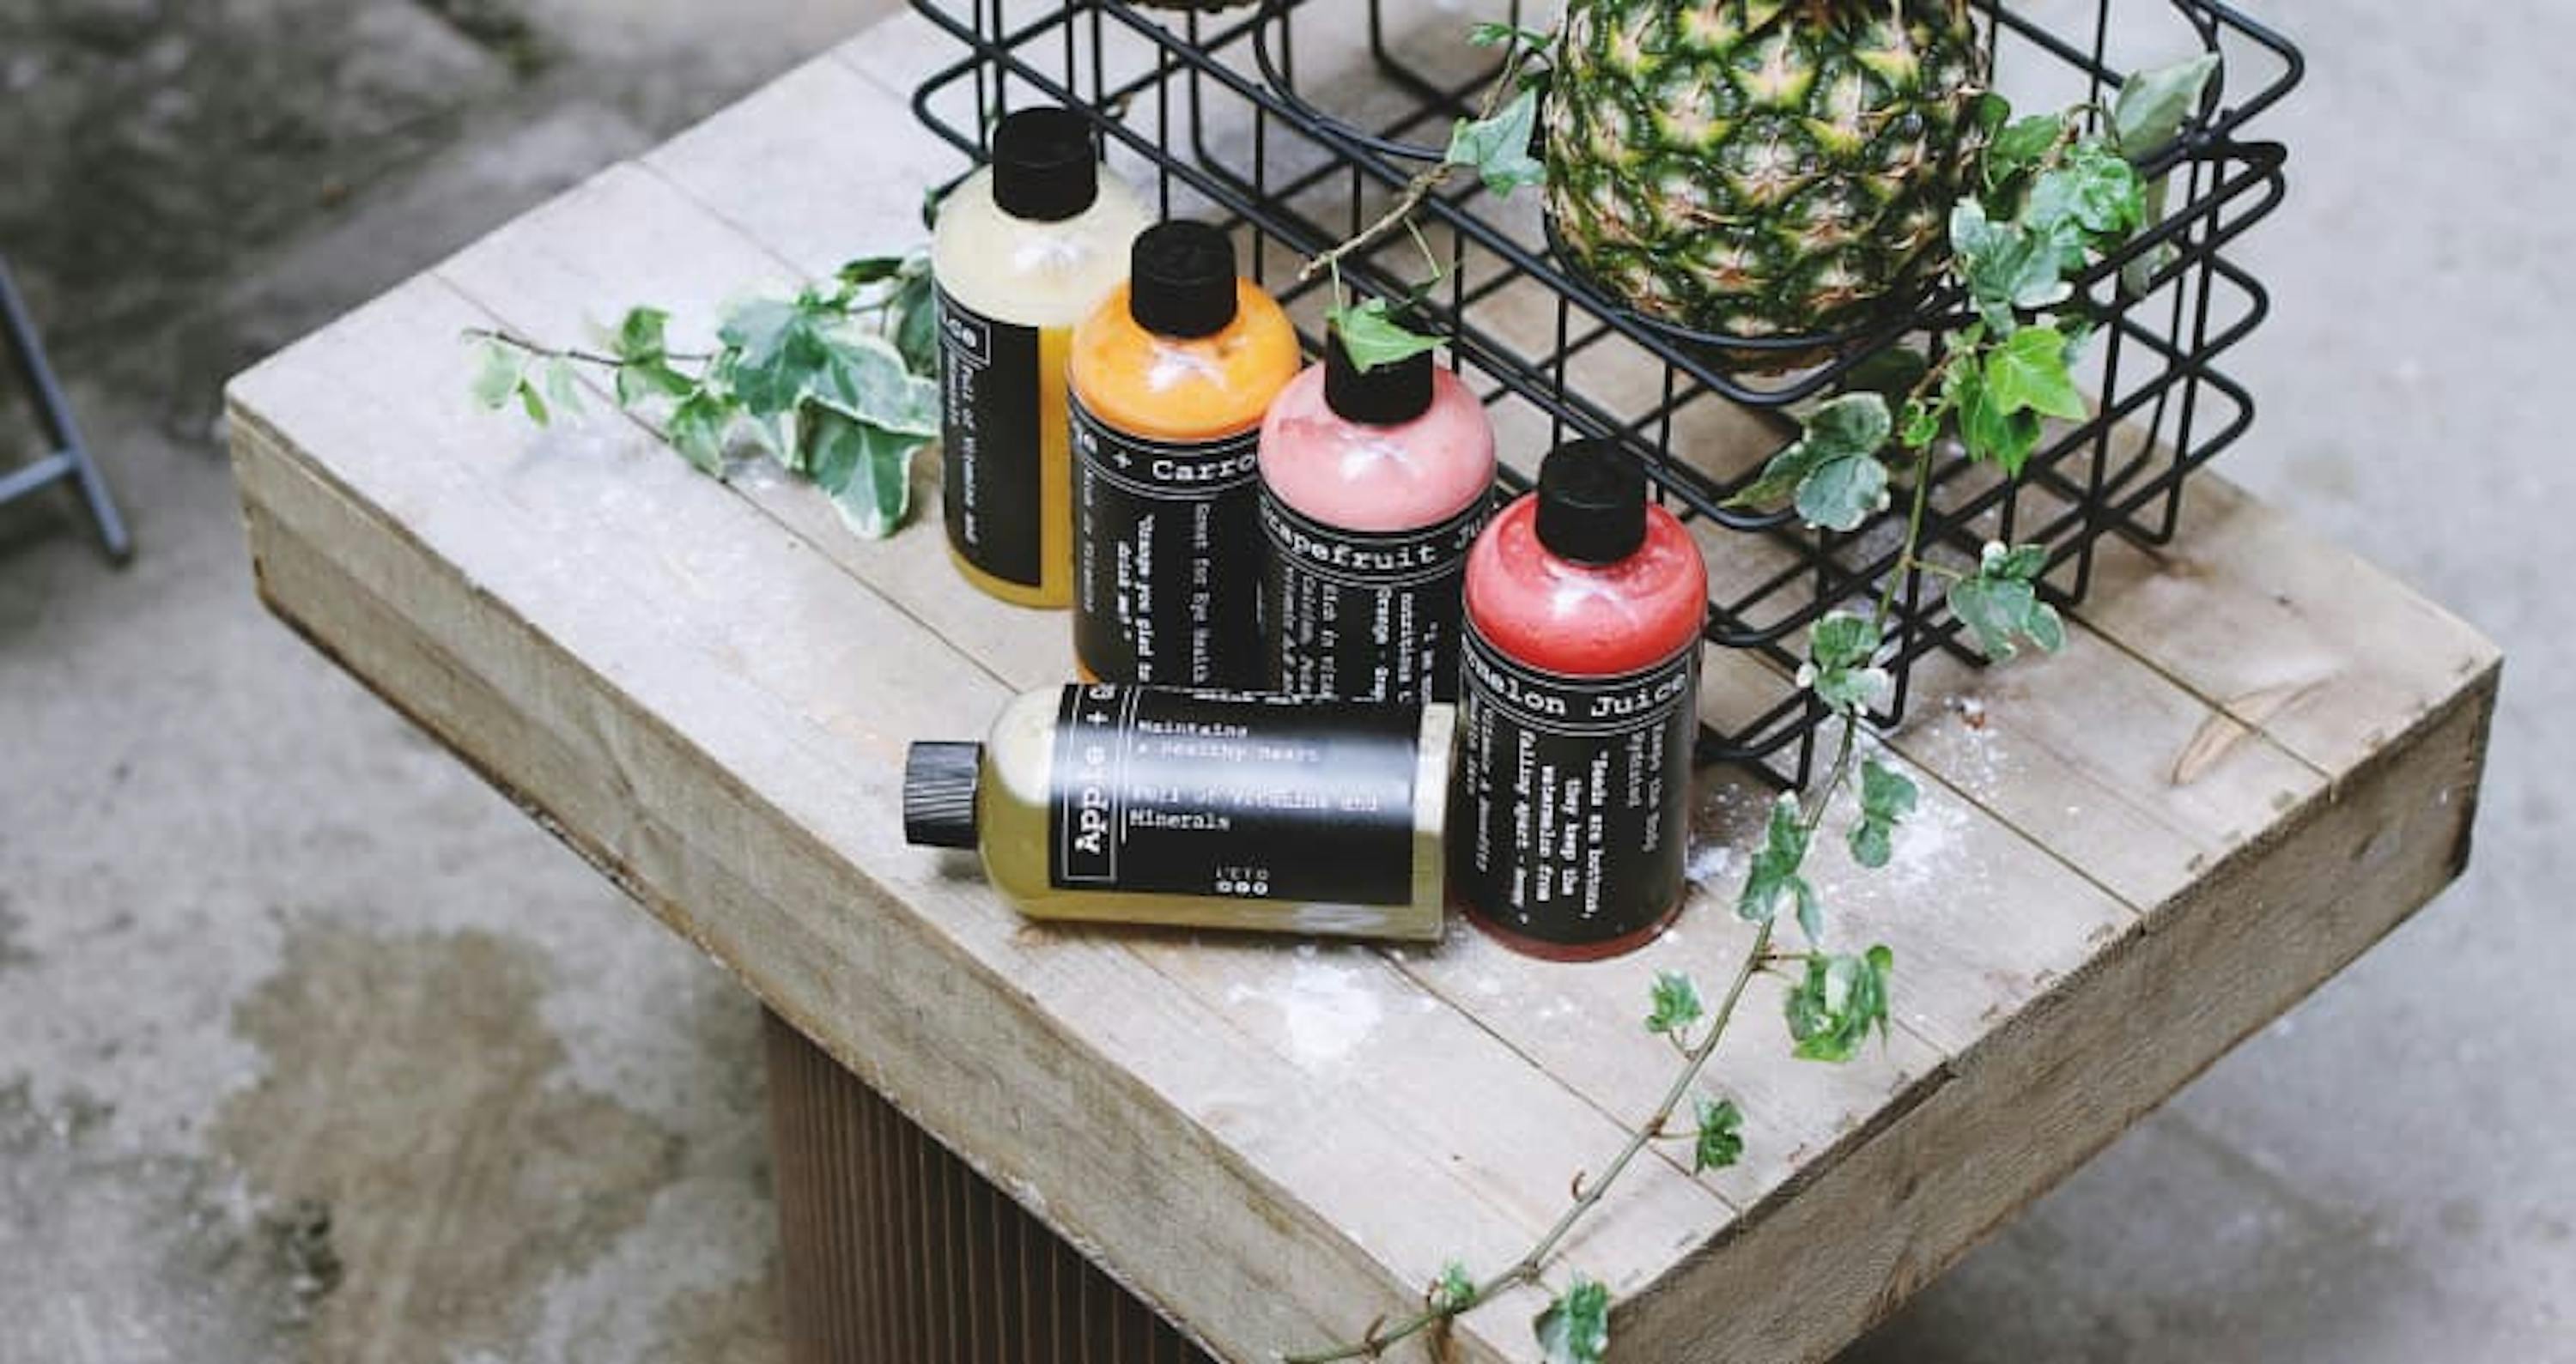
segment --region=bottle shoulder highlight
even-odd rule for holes
[[[1323,366],[1305,368],[1273,401],[1264,419],[1259,458],[1264,483],[1285,505],[1320,522],[1356,531],[1398,531],[1438,524],[1490,495],[1495,473],[1495,436],[1484,409],[1462,382],[1446,370],[1434,370],[1432,406],[1413,421],[1391,427],[1351,422],[1333,411],[1326,399]]]
[[[1121,429],[1151,437],[1186,440],[1223,438],[1256,428],[1274,396],[1296,375],[1301,360],[1299,341],[1284,311],[1267,293],[1247,280],[1237,280],[1237,318],[1224,330],[1207,337],[1177,338],[1158,335],[1136,324],[1128,310],[1128,287],[1120,284],[1075,328],[1070,355],[1070,383],[1093,414]]]
[[[1123,181],[1104,171],[1097,200],[1082,213],[1066,220],[1047,222],[1012,217],[993,203],[989,168],[961,183],[943,202],[932,237],[932,270],[942,289],[963,306],[996,319],[1031,326],[1069,328],[1079,323],[1125,277],[1132,242],[1151,221],[1142,204]]]
[[[1611,676],[1652,667],[1697,640],[1706,621],[1707,581],[1703,556],[1687,528],[1661,507],[1649,506],[1646,540],[1636,553],[1614,564],[1596,565],[1567,560],[1546,549],[1536,535],[1534,498],[1523,496],[1496,517],[1471,552],[1465,590],[1466,612],[1480,634],[1506,653],[1534,667],[1569,676]]]

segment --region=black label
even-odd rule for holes
[[[1113,890],[1348,904],[1407,904],[1413,899],[1414,801],[1421,716],[1419,708],[1245,693],[1076,684],[1065,687],[1059,711],[1050,806],[1050,881],[1058,889]]]
[[[1505,928],[1529,937],[1566,945],[1616,939],[1651,925],[1677,902],[1683,888],[1700,649],[1694,646],[1651,668],[1611,678],[1577,678],[1544,672],[1504,655],[1467,621],[1465,628],[1459,720],[1460,761],[1448,834],[1452,849],[1453,891]]]
[[[1326,526],[1285,505],[1264,485],[1259,509],[1269,551],[1262,566],[1269,685],[1281,691],[1362,699],[1410,701],[1455,699],[1462,585],[1468,551],[1488,516],[1489,497],[1436,526],[1396,532],[1362,532]]]
[[[950,543],[969,564],[1004,581],[1035,588],[1042,578],[1041,528],[1044,422],[1053,416],[1044,410],[1040,329],[996,321],[960,304],[943,289],[938,292],[942,393],[943,502]]]
[[[1256,457],[1258,430],[1211,442],[1164,443],[1117,430],[1089,413],[1077,397],[1071,402],[1078,535],[1074,637],[1077,656],[1093,675],[1107,681],[1179,686],[1254,687],[1262,673]]]

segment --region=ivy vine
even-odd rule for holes
[[[1843,1063],[1888,1031],[1895,953],[1882,943],[1847,952],[1831,944],[1827,906],[1807,873],[1812,848],[1839,796],[1850,790],[1857,810],[1842,836],[1855,864],[1887,866],[1898,830],[1922,799],[1914,781],[1889,763],[1860,756],[1862,730],[1892,689],[1886,637],[1899,584],[1918,571],[1945,579],[1948,605],[1981,650],[2000,661],[2025,644],[2050,653],[2064,645],[2064,623],[2040,594],[2046,546],[1990,544],[1964,569],[1927,560],[1921,547],[1935,460],[1953,454],[2017,478],[2053,420],[2084,421],[2090,412],[2073,373],[2102,307],[2075,283],[2161,218],[2164,189],[2137,168],[2176,137],[2218,68],[2215,56],[2131,76],[2109,109],[2080,107],[2017,119],[2002,95],[1980,93],[1974,111],[1982,147],[1974,190],[1953,208],[1945,273],[1973,314],[1936,353],[1896,346],[1854,367],[1841,392],[1805,413],[1798,438],[1775,455],[1735,500],[1746,506],[1788,507],[1816,531],[1852,532],[1889,507],[1898,464],[1911,491],[1896,563],[1867,611],[1833,610],[1813,625],[1798,681],[1830,715],[1834,754],[1821,780],[1771,806],[1733,907],[1755,934],[1713,1009],[1690,976],[1664,971],[1651,984],[1643,1027],[1679,1051],[1679,1068],[1662,1099],[1595,1179],[1581,1176],[1562,1216],[1515,1262],[1480,1278],[1463,1261],[1448,1262],[1409,1314],[1378,1318],[1353,1341],[1281,1356],[1285,1364],[1377,1359],[1522,1285],[1542,1285],[1560,1244],[1644,1150],[1659,1142],[1687,1143],[1693,1173],[1731,1166],[1742,1158],[1744,1114],[1734,1100],[1698,1092],[1701,1077],[1755,974],[1785,977],[1784,1025],[1796,1058]],[[1402,327],[1381,299],[1352,305],[1338,289],[1342,261],[1412,222],[1425,200],[1460,171],[1472,171],[1497,196],[1544,181],[1544,167],[1528,151],[1555,34],[1490,23],[1471,32],[1473,42],[1505,48],[1505,58],[1475,117],[1458,121],[1444,160],[1412,177],[1387,213],[1307,262],[1304,275],[1334,274],[1336,329],[1365,338],[1352,358],[1406,354],[1438,343]],[[1608,1288],[1577,1272],[1555,1289],[1533,1328],[1548,1364],[1600,1364],[1610,1347]],[[2142,290],[2161,254],[2148,251],[2105,287]],[[1782,916],[1794,919],[1805,950],[1779,948]]]
[[[830,281],[808,284],[788,297],[754,298],[730,307],[719,322],[716,351],[680,354],[667,348],[668,312],[648,306],[631,307],[595,350],[550,347],[507,330],[477,329],[466,334],[483,352],[472,393],[491,409],[516,406],[541,427],[557,413],[580,410],[577,366],[603,371],[620,408],[657,418],[670,447],[702,472],[724,478],[733,446],[746,437],[792,475],[814,482],[856,534],[875,539],[894,533],[909,513],[909,459],[939,435],[938,324],[928,257],[918,254],[863,257],[844,266]]]

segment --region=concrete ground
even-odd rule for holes
[[[143,547],[122,573],[102,564],[63,499],[0,513],[0,1360],[768,1362],[779,1358],[755,1013],[736,988],[256,608],[213,417],[221,377],[599,165],[648,144],[888,7],[888,0],[0,0],[0,241],[31,291]],[[2553,397],[2576,283],[2558,59],[2576,22],[2536,2],[2446,8],[2436,44],[2411,0],[2354,0],[2331,9],[2264,4],[2305,43],[2315,74],[2270,126],[2296,148],[2294,199],[2248,252],[2280,305],[2239,366],[2264,411],[2227,470],[2416,583],[2505,641],[2511,662],[2476,862],[2465,884],[2035,1207],[1850,1356],[1853,1361],[2576,1361],[2576,1103],[2565,1078],[2576,1039],[2576,933],[2556,771],[2576,757],[2576,722],[2560,713],[2575,621],[2541,556],[2576,496]]]

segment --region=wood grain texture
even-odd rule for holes
[[[1007,692],[1065,676],[1064,618],[1002,607],[956,580],[930,523],[878,544],[851,539],[819,496],[770,476],[706,481],[612,413],[545,435],[469,410],[459,329],[498,323],[560,343],[642,301],[673,311],[675,348],[704,342],[725,299],[918,238],[917,187],[961,168],[903,105],[936,40],[907,16],[803,68],[638,162],[609,170],[235,382],[235,459],[265,597],[279,614],[458,752],[805,1033],[1221,1357],[1245,1360],[1355,1332],[1458,1256],[1487,1269],[1513,1258],[1670,1079],[1671,1055],[1636,1026],[1654,970],[1722,978],[1750,932],[1723,909],[1740,868],[1710,850],[1681,928],[1641,954],[1583,968],[1530,963],[1462,930],[1431,951],[1042,928],[1018,920],[953,859],[899,846],[894,787],[905,741],[976,734]],[[1773,981],[1759,982],[1709,1081],[1749,1113],[1746,1163],[1695,1179],[1677,1149],[1644,1163],[1572,1245],[1567,1263],[1613,1284],[1623,1359],[1816,1359],[1830,1353],[2181,1084],[2428,900],[2463,857],[2497,664],[2493,647],[2428,603],[2216,480],[2203,478],[2179,545],[2110,551],[2064,656],[1982,673],[1939,661],[1920,672],[1916,718],[1886,746],[1926,787],[1890,870],[1865,874],[1828,849],[1814,870],[1850,942],[1887,941],[1898,953],[1897,1036],[1849,1068],[1789,1061]],[[1765,799],[1741,773],[1702,774],[1702,847],[1740,843]],[[1529,1360],[1527,1292],[1462,1331],[1462,1359]],[[1778,679],[1746,672],[1725,683],[1749,699]]]

